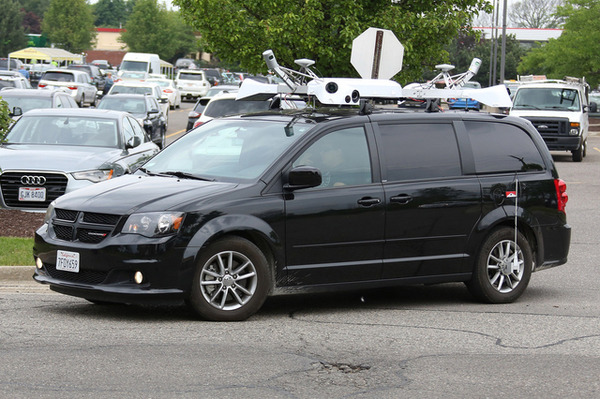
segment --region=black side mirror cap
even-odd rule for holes
[[[311,166],[306,166],[304,165],[293,168],[288,174],[288,183],[284,187],[288,190],[295,190],[299,189],[315,187],[319,186],[322,182],[322,175],[320,170],[316,168]]]
[[[133,148],[134,148],[140,145],[141,144],[141,140],[140,137],[136,136],[134,136],[128,141],[126,145],[126,149]]]
[[[23,112],[21,107],[13,107],[12,111],[9,116],[12,117],[17,117],[22,116]]]
[[[596,113],[597,111],[597,103],[595,102],[591,102],[589,105],[589,111],[593,113]]]

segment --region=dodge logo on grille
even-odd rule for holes
[[[43,176],[35,176],[23,175],[20,180],[23,185],[32,185],[41,186],[45,184],[47,179]]]

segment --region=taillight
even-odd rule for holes
[[[557,207],[558,211],[565,213],[565,211],[566,205],[568,201],[568,196],[566,192],[567,187],[565,182],[561,179],[555,179],[554,182],[556,190],[557,198]]]
[[[163,92],[166,93],[172,93],[174,92],[170,89],[164,89]]]
[[[48,86],[45,84],[38,84],[38,87],[43,87],[41,88]]]
[[[73,90],[77,90],[78,89],[77,86],[68,86],[68,89]]]
[[[193,111],[188,114],[189,119],[190,118],[199,118],[201,115],[201,113],[198,113],[194,111]]]
[[[195,122],[193,126],[193,128],[195,128],[203,124],[205,122],[203,122],[199,120]]]

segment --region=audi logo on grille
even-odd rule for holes
[[[47,179],[43,176],[37,176],[23,175],[20,180],[23,185],[32,185],[41,186],[45,184]]]

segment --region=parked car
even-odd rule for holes
[[[33,110],[26,113],[11,127],[0,147],[0,207],[9,209],[36,210],[46,209],[51,202],[62,195],[90,185],[135,171],[140,165],[159,151],[158,147],[151,141],[137,121],[126,112],[89,109],[54,109]]]
[[[179,90],[175,84],[174,80],[163,78],[151,78],[146,81],[155,83],[160,86],[164,96],[168,97],[170,109],[173,110],[176,108],[180,108],[181,102],[181,96]]]
[[[80,108],[69,93],[59,90],[42,90],[20,89],[14,89],[10,90],[4,90],[0,93],[0,97],[7,102],[13,120],[19,119],[22,114],[33,109],[56,108]]]
[[[110,63],[106,60],[94,60],[90,62],[90,64],[96,66],[102,70],[110,70],[112,67]]]
[[[136,81],[141,82],[145,81],[149,78],[149,74],[146,72],[128,71],[124,71],[114,79],[114,82],[127,81]]]
[[[28,80],[21,75],[20,77],[14,76],[6,76],[0,75],[0,89],[8,88],[27,89],[31,89],[31,86]]]
[[[85,71],[90,76],[92,83],[96,87],[98,91],[103,91],[105,84],[105,79],[104,75],[98,66],[86,64],[71,64],[67,66],[67,69],[80,70]]]
[[[189,100],[190,99],[204,96],[212,85],[206,77],[204,71],[194,70],[180,70],[177,74],[175,81],[176,85],[180,92],[182,101],[184,98]]]
[[[478,110],[481,108],[481,104],[478,101],[471,98],[447,98],[448,109],[469,109]],[[463,89],[481,89],[480,83],[475,81],[470,81],[462,85]]]
[[[109,91],[108,94],[150,94],[158,101],[160,108],[168,123],[169,101],[167,96],[163,94],[162,90],[158,84],[151,82],[120,81],[114,84]]]
[[[12,58],[10,60],[10,70],[13,70],[18,71],[22,65],[24,65],[22,61],[18,59]],[[9,63],[8,62],[9,58],[0,58],[0,70],[8,70]]]
[[[152,95],[148,94],[111,94],[103,97],[98,105],[97,109],[119,110],[127,112],[134,116],[141,126],[143,126],[148,136],[162,149],[165,145],[165,140],[167,125],[166,118],[162,112],[158,103]]]
[[[205,68],[201,69],[205,72],[206,77],[213,86],[219,85],[219,84],[223,83],[223,78],[219,69],[215,68]]]
[[[32,86],[33,87],[37,87],[39,81],[44,72],[50,69],[56,68],[55,67],[55,66],[51,64],[47,64],[37,63],[39,64],[35,64],[31,65],[29,70],[30,76],[30,82]]]
[[[591,105],[591,103],[600,104],[600,92],[590,92],[589,95],[589,101]],[[600,111],[599,113],[597,106],[595,112],[590,111],[589,113],[589,117],[599,118],[600,116]]]
[[[97,89],[92,83],[90,76],[86,72],[78,70],[60,69],[51,69],[44,72],[38,84],[38,89],[46,90],[63,89],[68,89],[70,94],[82,108],[85,104],[95,105],[96,101]]]
[[[189,130],[193,128],[194,124],[202,114],[208,103],[214,96],[222,92],[228,92],[230,93],[239,91],[239,86],[227,85],[217,85],[219,86],[214,86],[209,89],[206,95],[198,99],[192,110],[188,114],[188,121],[186,130],[190,131]]]
[[[482,302],[501,303],[516,301],[526,289],[532,272],[566,263],[571,229],[566,220],[567,187],[559,177],[551,156],[537,131],[524,119],[477,113],[425,113],[378,111],[358,113],[356,109],[304,110],[218,118],[184,135],[146,163],[135,173],[60,197],[51,204],[44,224],[35,234],[34,255],[37,267],[34,278],[58,292],[100,302],[140,303],[185,300],[202,318],[222,321],[247,319],[260,308],[268,295],[275,294],[464,281],[472,294]],[[84,232],[94,232],[89,241],[77,238]]]

